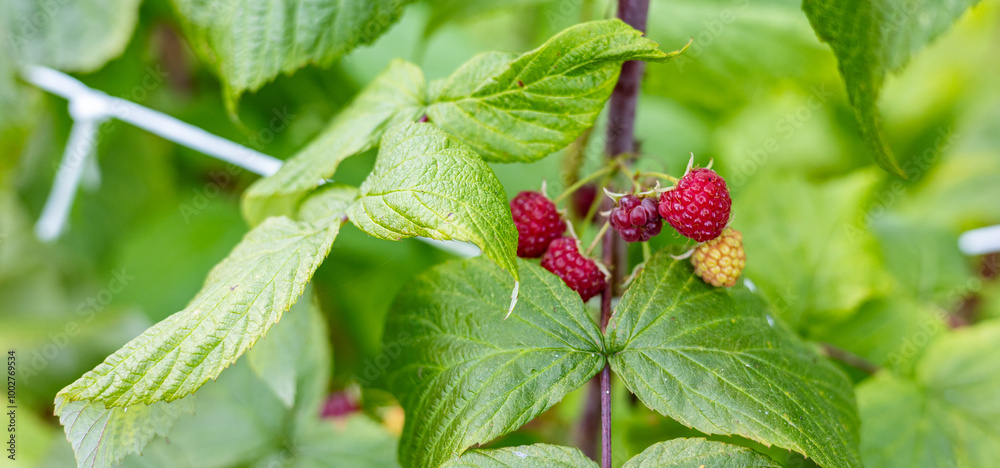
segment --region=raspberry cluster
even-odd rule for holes
[[[659,234],[662,228],[662,221],[654,198],[641,198],[630,194],[622,197],[615,208],[611,212],[609,216],[610,224],[626,242],[644,242]]]
[[[726,183],[715,171],[705,168],[697,168],[685,174],[673,189],[660,195],[659,214],[681,234],[698,242],[705,242],[718,237],[728,224],[731,210],[731,201]]]
[[[661,193],[658,200],[655,196],[643,196],[649,193],[616,195],[609,193],[616,201],[616,205],[608,214],[608,223],[627,243],[646,242],[661,232],[664,219],[681,234],[700,243],[693,251],[691,261],[697,275],[708,283],[718,287],[734,285],[746,264],[740,233],[727,227],[731,212],[731,201],[727,185],[723,178],[709,168],[696,168],[692,170],[689,166],[683,177],[676,181],[676,186]],[[558,276],[585,301],[600,293],[607,285],[607,273],[599,263],[581,253],[576,238],[563,236],[568,227],[553,202],[540,192],[525,191],[518,194],[510,203],[512,217],[518,232],[517,256],[533,258],[542,256],[541,266]],[[577,194],[581,201],[590,201],[591,192]],[[590,203],[573,203],[585,206]]]
[[[554,203],[543,194],[539,192],[523,191],[513,198],[510,203],[512,217],[518,233],[518,239],[517,256],[524,258],[536,258],[542,256],[552,241],[561,236],[567,229],[565,221],[561,217]]]

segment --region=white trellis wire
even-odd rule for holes
[[[28,66],[23,71],[24,79],[35,86],[69,100],[69,112],[74,121],[64,154],[51,191],[35,229],[38,237],[45,241],[55,240],[64,231],[71,207],[80,183],[89,180],[96,184],[101,177],[93,154],[101,123],[111,118],[116,118],[175,142],[264,176],[272,175],[280,168],[282,161],[208,132],[200,128],[124,99],[111,96],[89,87],[68,75],[46,67]],[[968,256],[1000,251],[1000,225],[966,231],[959,237],[959,248]],[[418,238],[438,248],[460,256],[470,257],[480,254],[479,248],[469,243]]]
[[[101,124],[111,118],[116,118],[169,140],[238,166],[262,176],[272,175],[281,167],[282,161],[208,132],[200,128],[127,100],[111,96],[87,86],[69,75],[46,67],[30,66],[24,68],[22,75],[26,81],[44,90],[67,99],[73,123],[68,141],[50,193],[35,228],[36,235],[43,241],[54,241],[65,231],[70,210],[81,182],[99,183],[100,177],[94,153]],[[470,257],[481,253],[477,246],[463,242],[418,238],[426,243],[459,256]]]

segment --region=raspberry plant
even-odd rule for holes
[[[810,167],[808,179],[719,158],[717,169],[699,152],[680,173],[681,152],[656,163],[660,148],[636,140],[637,100],[643,85],[678,101],[701,99],[697,115],[712,115],[733,96],[685,93],[690,80],[718,84],[742,74],[713,71],[714,49],[647,28],[648,0],[619,0],[615,18],[570,24],[527,53],[486,52],[472,57],[445,75],[398,58],[348,98],[333,91],[328,99],[345,101],[333,119],[274,173],[240,188],[240,212],[250,229],[212,270],[187,306],[160,320],[58,391],[52,404],[79,467],[142,466],[450,467],[557,466],[637,468],[651,466],[987,467],[1000,457],[995,396],[1000,393],[996,322],[956,313],[943,320],[928,309],[958,285],[913,276],[915,258],[933,254],[910,237],[940,239],[940,230],[894,217],[839,232],[858,207],[884,194],[901,177],[921,178],[913,159],[897,161],[884,138],[876,105],[886,72],[899,71],[914,53],[941,33],[973,2],[918,6],[920,15],[895,17],[893,2],[804,0],[801,12],[836,58],[862,139],[885,174],[851,166],[833,179],[825,166]],[[306,65],[328,66],[359,46],[371,44],[405,14],[406,0],[281,2],[174,0],[172,6],[192,54],[218,75],[222,94],[218,112],[239,121],[243,100],[268,100],[267,92]],[[366,272],[336,289],[323,288],[321,265],[351,231],[364,234],[361,252],[413,237],[474,244],[482,255],[441,262],[423,272],[384,262],[406,285],[354,288]],[[52,49],[52,38],[75,25],[58,14],[36,40],[26,36],[0,49],[0,104],[24,107],[7,64],[89,72],[122,52],[130,18],[126,13],[62,49]],[[331,396],[332,341],[360,339],[341,329],[329,330],[323,306],[354,293],[357,305],[384,301],[389,313],[371,330],[347,320],[337,323],[379,341],[374,363]],[[430,36],[448,20],[492,11],[478,2],[432,2],[423,34]],[[521,163],[546,172],[553,153],[563,158],[562,170],[542,174],[563,192],[551,198],[545,184],[527,189],[503,174]],[[0,6],[9,19],[45,13],[42,2],[13,0]],[[70,17],[113,16],[116,8],[91,0],[70,5]],[[691,72],[664,86],[665,62]],[[968,275],[960,259],[945,268],[962,280]],[[138,2],[126,1],[116,7],[135,14]],[[0,206],[16,206],[6,192],[0,192]],[[0,32],[20,27],[0,17]],[[4,223],[17,226],[18,217],[2,213]],[[15,277],[0,263],[0,280]],[[9,251],[0,236],[0,260]],[[595,144],[601,156],[586,157]]]

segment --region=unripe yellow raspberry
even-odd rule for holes
[[[717,287],[729,287],[734,286],[745,266],[746,259],[743,247],[741,232],[726,227],[718,237],[702,244],[695,249],[691,259],[696,274],[706,282]]]

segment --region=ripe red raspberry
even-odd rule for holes
[[[554,203],[540,192],[522,191],[510,203],[512,217],[518,233],[518,239],[517,256],[527,258],[535,258],[543,255],[550,242],[562,235],[566,229],[566,223],[561,218]]]
[[[746,260],[741,233],[730,228],[726,228],[719,237],[700,245],[695,249],[691,259],[696,274],[706,282],[717,287],[731,287],[735,284],[745,266]]]
[[[667,222],[683,235],[699,242],[703,242],[716,238],[728,224],[731,210],[731,201],[725,180],[711,169],[699,168],[686,173],[672,190],[661,194],[659,208],[659,212]]]
[[[634,195],[629,194],[622,197],[615,208],[610,212],[609,219],[611,225],[626,242],[644,242],[658,234],[662,228],[662,221],[659,214],[656,201],[650,197],[641,199]]]
[[[541,261],[541,266],[560,277],[568,286],[579,294],[582,300],[586,301],[603,291],[606,286],[606,273],[599,267],[595,261],[582,255],[579,250],[577,240],[566,237],[562,237],[551,242]]]

